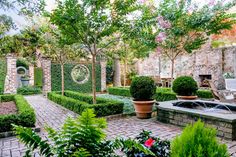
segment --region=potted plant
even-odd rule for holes
[[[22,86],[28,86],[29,84],[30,77],[27,75],[23,75],[22,77],[21,75],[21,80]]]
[[[198,89],[197,83],[192,77],[188,76],[182,76],[177,78],[176,78],[173,83],[172,89],[176,94],[177,92],[177,98],[180,99],[192,100],[197,99],[196,93]]]
[[[230,72],[227,72],[223,74],[223,76],[225,80],[225,84],[226,90],[232,91],[235,92],[236,90],[236,80],[234,74]]]
[[[154,82],[155,81],[150,78],[145,76],[139,76],[141,77],[136,77],[132,80],[130,88],[130,93],[133,98],[133,102],[136,114],[137,117],[143,119],[147,118],[151,118],[152,110],[153,105],[155,101],[154,102],[153,97],[156,91],[156,87]]]

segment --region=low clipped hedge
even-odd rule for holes
[[[25,87],[21,87],[17,89],[17,94],[26,95],[28,95],[41,94],[42,92],[41,88],[29,86],[27,87],[26,85]]]
[[[60,92],[52,92],[48,93],[48,99],[49,99],[54,102],[65,107],[66,108],[75,112],[79,114],[81,114],[85,109],[90,108],[94,109],[96,115],[99,117],[123,113],[123,109],[124,103],[119,101],[111,100],[97,97],[97,104],[92,104],[92,96],[85,94],[80,93],[71,91],[65,91],[64,96],[62,96]]]
[[[12,124],[19,125],[26,127],[31,127],[35,126],[36,118],[36,117],[35,113],[33,109],[24,98],[23,96],[19,95],[1,95],[0,98],[1,102],[3,102],[14,101],[16,105],[18,111],[17,114],[14,114],[0,115],[0,132],[12,131]]]
[[[172,92],[171,89],[172,88],[157,88],[155,96],[154,96],[157,101],[165,101],[176,100],[176,93]],[[108,93],[114,95],[124,96],[127,97],[131,97],[131,96],[129,92],[129,88],[125,87],[109,87],[108,89]],[[206,99],[212,99],[213,97],[212,92],[208,90],[198,90],[197,93],[196,93],[199,98]]]

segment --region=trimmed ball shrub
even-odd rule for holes
[[[216,129],[207,127],[204,124],[204,123],[199,120],[198,122],[197,122],[193,125],[189,125],[184,129],[182,134],[174,139],[171,144],[171,157],[229,157],[229,155],[227,151],[227,147],[225,144],[221,144],[217,141],[216,134]]]
[[[172,88],[175,93],[177,93],[177,95],[184,96],[191,96],[196,94],[196,92],[198,89],[197,83],[192,77],[188,76],[183,76],[176,78],[173,83],[173,87]]]
[[[149,77],[145,76],[139,76],[141,77],[137,77],[133,79],[130,87],[130,93],[132,97],[136,100],[148,100],[152,99],[156,91],[156,88],[154,80]]]

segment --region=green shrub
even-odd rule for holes
[[[157,92],[155,96],[155,99],[158,101],[167,101],[176,100],[177,98],[175,93],[171,92]]]
[[[92,73],[91,75],[92,69],[91,71],[92,67],[91,64],[86,65],[90,72],[90,76],[88,80],[88,81],[83,84],[79,84],[73,81],[72,77],[71,76],[71,72],[74,67],[77,64],[65,64],[64,67],[64,76],[65,80],[64,82],[65,86],[65,90],[77,91],[81,92],[90,93],[92,92]],[[52,91],[61,91],[61,68],[60,64],[52,64],[51,67],[51,73],[52,87]],[[100,64],[96,64],[96,91],[101,91],[101,69]]]
[[[36,87],[28,86],[24,86],[26,87],[21,87],[17,89],[17,94],[26,95],[41,94],[42,92],[40,88]]]
[[[183,76],[176,78],[173,83],[173,87],[172,88],[174,92],[181,96],[188,96],[195,95],[197,90],[198,90],[197,82],[191,77],[189,76]]]
[[[19,95],[6,95],[8,96],[2,95],[4,96],[0,96],[0,99],[3,101],[14,101],[18,110],[18,113],[16,114],[0,115],[0,132],[11,131],[12,129],[12,124],[19,125],[27,127],[33,127],[36,121],[36,117],[33,109],[24,98],[23,96]]]
[[[199,98],[209,99],[213,98],[212,92],[208,90],[198,90],[196,93]]]
[[[29,64],[26,59],[22,58],[18,58],[20,59],[17,59],[16,64],[17,67],[22,66],[26,68],[27,69],[29,69]]]
[[[174,139],[171,144],[171,157],[229,157],[229,155],[227,151],[227,147],[225,144],[221,144],[217,141],[216,134],[216,129],[207,127],[204,124],[204,123],[199,120],[198,122],[197,122],[193,125],[189,125],[183,130],[182,134]]]
[[[52,101],[69,109],[79,114],[81,114],[85,109],[90,108],[94,109],[95,112],[97,116],[101,117],[102,116],[106,116],[115,114],[119,114],[123,113],[123,109],[124,103],[119,101],[112,100],[101,98],[97,98],[97,104],[92,104],[92,96],[89,95],[76,92],[69,91],[65,91],[64,96],[61,95],[60,92],[52,92],[48,93],[48,99],[52,100]]]
[[[0,94],[3,94],[4,92],[4,88],[6,73],[6,61],[2,59],[0,59],[0,75],[1,73],[0,78]]]
[[[109,87],[108,90],[109,95],[110,94],[122,96],[128,97],[132,97],[131,96],[129,88],[117,87]]]
[[[34,71],[34,85],[37,87],[42,88],[43,84],[43,72],[42,68],[35,68]]]
[[[148,77],[144,76],[139,76],[141,77],[137,77],[133,79],[130,87],[130,93],[132,97],[136,100],[147,100],[152,99],[156,91],[156,88],[154,80]]]

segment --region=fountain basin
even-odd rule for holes
[[[201,119],[204,123],[213,127],[217,129],[217,136],[228,140],[236,140],[236,105],[209,101],[196,100],[190,101],[192,100],[185,100],[187,101],[181,100],[182,101],[175,100],[177,101],[172,101],[160,102],[157,106],[157,120],[161,122],[167,123],[183,127],[187,125],[195,122],[199,119]]]

